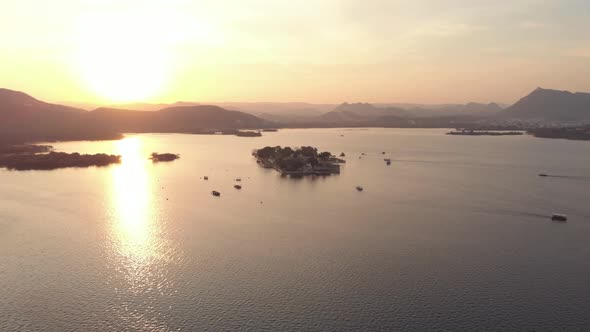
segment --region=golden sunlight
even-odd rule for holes
[[[149,247],[150,237],[150,223],[149,212],[151,196],[150,198],[149,178],[145,163],[140,153],[140,141],[136,138],[125,138],[117,143],[118,152],[122,157],[122,164],[113,171],[113,179],[114,191],[113,195],[118,222],[117,224],[117,234],[121,240],[120,243],[126,254],[132,256],[141,256],[145,255],[146,247]]]
[[[84,81],[90,90],[100,98],[108,102],[126,102],[144,100],[156,97],[161,92],[170,74],[170,65],[171,61],[162,38],[162,32],[157,31],[157,26],[154,22],[147,19],[123,17],[104,17],[84,22],[80,31],[78,58],[79,70]]]
[[[142,155],[142,143],[140,138],[132,137],[116,142],[117,153],[122,156],[122,164],[113,169],[113,192],[112,197],[114,214],[112,232],[115,256],[119,266],[125,266],[125,274],[132,290],[138,290],[149,285],[150,266],[157,260],[159,256],[157,235],[159,228],[157,217],[153,204],[152,191],[146,156]]]

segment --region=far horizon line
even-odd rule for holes
[[[502,101],[476,101],[472,100],[463,102],[414,102],[372,101],[357,101],[325,102],[293,101],[190,101],[186,100],[166,101],[139,101],[107,102],[93,102],[71,101],[56,101],[51,103],[78,105],[110,106],[138,104],[157,105],[171,105],[181,103],[190,103],[202,105],[233,104],[298,104],[321,105],[329,106],[347,104],[359,104],[357,103],[369,104],[414,105],[434,106],[455,105],[466,105],[471,103],[488,105],[491,104],[496,104],[500,106],[507,106],[512,105],[527,95],[524,95],[510,102]],[[583,91],[575,91],[553,88],[545,88],[539,86],[530,90],[529,94],[537,90],[549,90],[573,93],[588,93]]]
[[[113,106],[118,106],[138,104],[153,105],[171,105],[184,103],[191,104],[207,105],[228,104],[281,104],[285,105],[292,104],[303,104],[319,106],[330,106],[347,104],[396,105],[438,106],[453,105],[466,105],[471,103],[487,105],[492,104],[496,104],[500,106],[507,106],[512,105],[522,99],[525,95],[518,98],[511,102],[491,101],[480,101],[452,102],[440,102],[436,103],[428,102],[420,102],[366,101],[355,101],[347,100],[339,102],[321,102],[299,101],[189,101],[185,100],[167,101],[143,101],[139,100],[131,101],[110,102],[106,101],[79,101],[65,100],[57,101],[42,99],[24,90],[20,90],[5,88],[3,89],[26,93],[36,99],[42,100],[50,103],[67,105],[79,107],[88,107],[95,108]],[[537,87],[532,90],[526,95],[538,90],[544,90],[574,93],[587,93],[582,91],[574,91],[559,89]]]

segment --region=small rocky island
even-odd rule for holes
[[[518,131],[490,131],[470,130],[455,130],[457,131],[452,131],[447,133],[447,135],[454,135],[475,136],[505,136],[522,135],[525,133]]]
[[[545,128],[541,128],[531,129],[527,132],[535,137],[544,138],[564,139],[573,140],[581,140],[590,141],[590,125],[585,126],[571,127]]]
[[[114,155],[110,155],[101,153],[92,155],[75,153],[54,152],[52,146],[36,145],[14,145],[10,146],[4,146],[0,147],[0,167],[12,170],[50,170],[62,168],[75,167],[105,166],[115,163],[120,163],[122,156]]]
[[[154,162],[168,162],[173,161],[181,157],[177,154],[168,153],[164,153],[160,154],[156,152],[154,152],[153,154],[152,152],[150,159]]]
[[[236,136],[241,137],[261,137],[262,135],[260,131],[247,131],[241,130],[236,133]]]
[[[294,149],[289,147],[283,148],[279,146],[273,147],[268,146],[261,149],[253,151],[253,155],[257,158],[257,163],[265,168],[272,168],[278,171],[283,175],[301,176],[308,175],[328,175],[340,173],[340,164],[346,161],[337,158],[329,152],[318,152],[317,148],[306,146]]]

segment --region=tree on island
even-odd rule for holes
[[[320,159],[323,160],[327,160],[331,158],[332,156],[333,155],[329,152],[323,152],[318,155],[319,160]]]

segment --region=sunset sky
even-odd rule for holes
[[[539,86],[574,91],[590,91],[590,0],[308,0],[304,1],[282,0],[126,0],[2,0],[0,15],[0,87],[21,90],[48,101],[109,102],[134,101],[168,102],[177,101],[297,101],[337,103],[344,101],[440,103],[473,101],[510,103]]]

